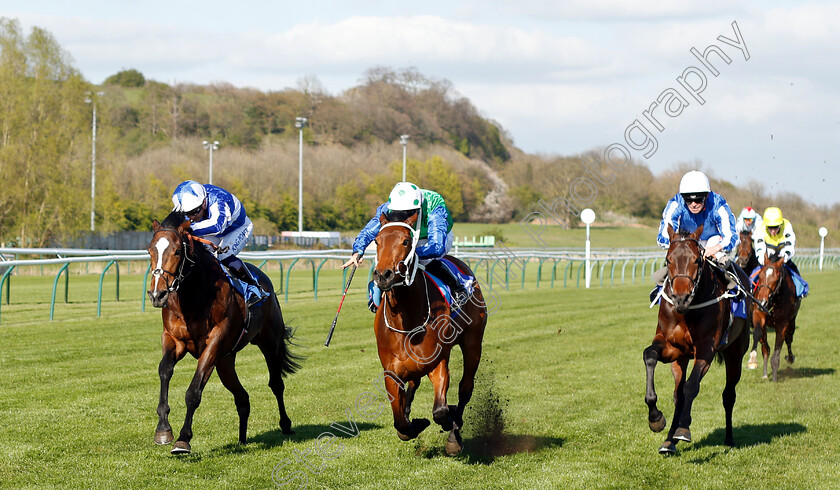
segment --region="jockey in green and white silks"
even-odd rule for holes
[[[452,229],[453,220],[442,196],[434,191],[422,189],[410,182],[399,182],[392,190],[387,201],[378,207],[373,217],[361,231],[355,240],[353,246],[353,256],[342,266],[345,268],[351,265],[359,266],[362,262],[365,250],[380,232],[380,217],[384,214],[388,221],[404,221],[420,210],[419,237],[416,252],[420,264],[450,285],[453,295],[464,287],[447,272],[445,267],[437,267],[440,263],[434,259],[439,259],[446,255],[452,247],[453,239]]]

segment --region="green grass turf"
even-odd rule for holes
[[[564,229],[555,225],[548,225],[541,229],[539,224],[534,224],[527,226],[517,223],[495,224],[467,223],[455,223],[453,233],[458,241],[466,238],[470,240],[483,235],[495,235],[501,233],[503,243],[509,247],[539,248],[544,247],[584,247],[586,236],[586,227]],[[591,247],[599,248],[656,247],[656,228],[642,227],[592,226],[590,232]]]
[[[296,353],[306,356],[301,370],[287,379],[286,404],[297,434],[282,436],[264,362],[257,348],[250,345],[237,356],[237,368],[252,404],[247,446],[237,445],[237,419],[232,397],[213,375],[195,417],[192,455],[177,458],[153,442],[159,384],[157,368],[160,357],[161,314],[149,305],[140,313],[141,275],[121,277],[121,302],[114,302],[113,279],[107,275],[102,317],[95,317],[99,276],[71,275],[69,302],[56,305],[56,321],[48,321],[53,276],[14,276],[11,305],[3,304],[0,328],[0,487],[124,488],[269,488],[276,479],[305,475],[309,488],[640,488],[762,488],[773,482],[787,488],[835,488],[840,486],[840,433],[833,419],[840,410],[840,332],[836,324],[840,278],[837,272],[806,273],[812,292],[801,308],[794,345],[797,362],[789,369],[784,362],[778,385],[761,379],[760,371],[744,371],[734,412],[736,449],[723,446],[723,365],[712,365],[693,408],[692,443],[680,443],[676,457],[662,457],[656,452],[665,435],[648,430],[642,350],[651,343],[657,310],[647,309],[647,283],[577,289],[526,282],[525,289],[497,290],[498,308],[489,319],[475,395],[465,414],[465,451],[455,458],[441,455],[445,436],[433,425],[412,442],[398,440],[389,407],[367,421],[356,415],[358,436],[340,436],[341,452],[330,460],[317,456],[318,436],[328,431],[341,435],[331,424],[347,424],[346,412],[365,391],[384,401],[375,380],[381,372],[372,329],[372,315],[365,309],[364,280],[356,278],[344,306],[330,349],[322,346],[340,298],[341,274],[331,270],[323,276],[318,302],[312,299],[311,274],[292,275],[290,303],[281,303],[287,322],[296,328]],[[184,393],[197,363],[189,356],[177,365],[170,390],[171,420],[176,436],[184,417]],[[660,407],[671,422],[673,383],[668,365],[658,365],[656,381]],[[432,388],[426,379],[415,397],[412,416],[431,418]],[[450,404],[456,401],[461,362],[458,350],[453,353]]]

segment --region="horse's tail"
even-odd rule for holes
[[[305,357],[292,353],[288,346],[295,345],[293,341],[294,337],[294,329],[284,323],[281,326],[283,334],[283,340],[279,344],[278,349],[280,350],[279,354],[281,365],[281,372],[284,377],[290,374],[294,374],[301,367],[300,363]]]

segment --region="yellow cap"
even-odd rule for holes
[[[784,221],[783,216],[781,210],[777,207],[770,207],[765,210],[763,217],[763,223],[766,228],[780,226],[782,225]]]

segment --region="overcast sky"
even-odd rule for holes
[[[164,82],[223,83],[273,90],[295,87],[302,77],[313,76],[334,96],[358,83],[366,69],[379,65],[399,69],[415,67],[426,77],[450,80],[458,93],[470,99],[483,115],[500,123],[524,152],[569,155],[620,142],[657,174],[679,162],[701,162],[702,168],[739,186],[756,179],[770,192],[792,191],[820,205],[840,202],[837,186],[840,181],[840,28],[840,3],[751,0],[721,0],[657,2],[634,0],[461,0],[410,2],[375,0],[333,1],[240,1],[2,0],[0,16],[18,19],[27,33],[33,25],[50,30],[87,80],[97,84],[122,69],[135,68],[148,78]],[[708,52],[709,69],[689,51],[694,47],[703,54],[712,43],[732,61],[728,64],[716,53]],[[637,151],[624,134],[637,119],[640,125],[627,136],[641,148],[647,130],[657,142]],[[685,84],[704,88],[694,97],[677,79],[686,72]],[[670,102],[670,116],[664,113],[665,102]]]

